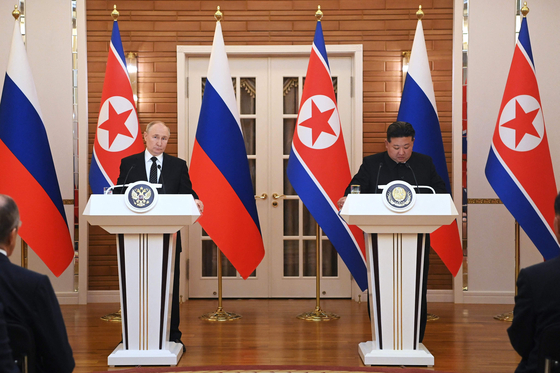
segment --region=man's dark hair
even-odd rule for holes
[[[555,199],[554,206],[555,213],[556,215],[560,215],[560,192]]]
[[[415,137],[415,131],[413,127],[410,123],[402,121],[396,121],[390,125],[387,129],[387,141],[390,142],[392,138],[411,137],[413,141]]]
[[[14,200],[9,196],[0,194],[0,243],[6,243],[12,230],[18,226],[20,221],[19,216],[19,211],[17,206]]]

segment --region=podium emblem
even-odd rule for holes
[[[411,185],[404,181],[396,180],[386,185],[386,186],[383,190],[383,201],[386,207],[393,211],[398,212],[404,212],[410,210],[413,206],[415,202],[416,198],[416,194],[414,190]]]
[[[150,183],[143,181],[139,181],[132,184],[130,184],[125,194],[125,200],[127,207],[133,211],[138,212],[145,212],[150,210],[156,205],[158,197],[157,189],[153,187]]]

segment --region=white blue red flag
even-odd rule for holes
[[[555,214],[553,205],[557,192],[553,169],[536,76],[527,22],[525,16],[522,22],[511,65],[485,170],[487,179],[498,196],[532,241],[546,260],[560,255],[560,248],[554,234],[553,225]]]
[[[355,226],[349,226],[338,214],[337,201],[351,180],[350,170],[342,132],[322,30],[321,21],[318,21],[316,27],[306,78],[287,168],[288,178],[300,198],[336,249],[362,291],[368,288],[363,231]]]
[[[255,270],[264,257],[264,248],[245,145],[244,141],[225,48],[220,21],[217,21],[206,81],[189,173],[193,186],[205,206],[204,213],[199,220],[200,224],[240,274],[245,279]]]
[[[96,133],[90,169],[89,180],[91,189],[94,194],[100,194],[104,192],[104,188],[115,185],[119,175],[120,162],[122,158],[141,152],[144,148],[139,122],[127,69],[125,57],[117,21],[115,19],[113,26],[99,113]]]
[[[0,193],[11,196],[16,202],[19,208],[22,225],[19,231],[20,236],[58,278],[73,261],[74,252],[55,168],[46,131],[43,122],[37,94],[17,20],[14,27],[10,54],[0,104],[0,180]]]
[[[421,20],[418,20],[407,74],[404,86],[397,120],[412,124],[416,132],[414,144],[414,150],[432,157],[437,172],[444,181],[449,195],[451,190],[441,131],[428,59],[422,24]],[[457,222],[453,221],[450,225],[442,226],[431,234],[431,245],[453,276],[457,274],[462,264],[463,256]]]

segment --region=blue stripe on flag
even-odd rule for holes
[[[125,68],[126,68],[126,61],[123,48],[119,30],[118,23],[115,19],[113,25],[111,39],[111,43],[115,49],[120,58],[123,63]]]
[[[58,182],[46,131],[41,118],[29,100],[11,78],[6,73],[0,106],[0,123],[5,124],[0,127],[0,138],[15,156],[44,189],[66,221],[66,215],[64,210]]]
[[[324,39],[321,22],[319,21],[316,26],[316,30],[313,43],[321,55],[323,59],[326,63],[330,70]]]
[[[525,50],[527,54],[531,61],[532,66],[534,67],[534,62],[532,53],[532,49],[529,36],[528,25],[527,21],[525,17],[523,17],[521,27],[519,33],[518,40]]]
[[[403,92],[397,120],[407,122],[413,125],[416,133],[416,137],[414,143],[414,151],[428,155],[432,157],[436,170],[439,175],[445,182],[448,193],[451,193],[450,183],[438,116],[432,104],[424,92],[411,76],[407,75]]]
[[[315,183],[292,150],[289,159],[287,170],[290,182],[297,191],[299,196],[312,215],[328,237],[350,271],[359,287],[363,291],[368,288],[367,269],[364,260],[356,243],[352,238],[345,223],[331,205],[324,197],[322,192]]]
[[[560,254],[560,247],[555,237],[548,228],[547,222],[543,221],[519,187],[509,174],[495,154],[493,146],[491,147],[485,171],[486,176],[489,182],[503,203],[517,221],[546,260],[552,259]]]
[[[99,166],[99,161],[98,161],[94,151],[92,158],[90,167],[89,182],[93,194],[101,194],[104,192],[104,188],[109,187],[110,185],[105,176],[102,172]]]
[[[250,176],[249,167],[238,167],[248,163],[244,140],[239,125],[227,106],[209,80],[207,80],[204,92],[197,131],[196,138],[201,147],[222,173],[234,190],[251,216],[260,231],[260,226],[254,198],[254,191]],[[220,131],[221,135],[216,137],[216,131]]]

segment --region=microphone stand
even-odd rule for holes
[[[302,313],[296,316],[299,319],[310,321],[328,321],[341,318],[336,314],[323,311],[320,306],[320,291],[321,257],[320,253],[321,249],[321,229],[318,223],[316,223],[316,306],[314,311]]]

